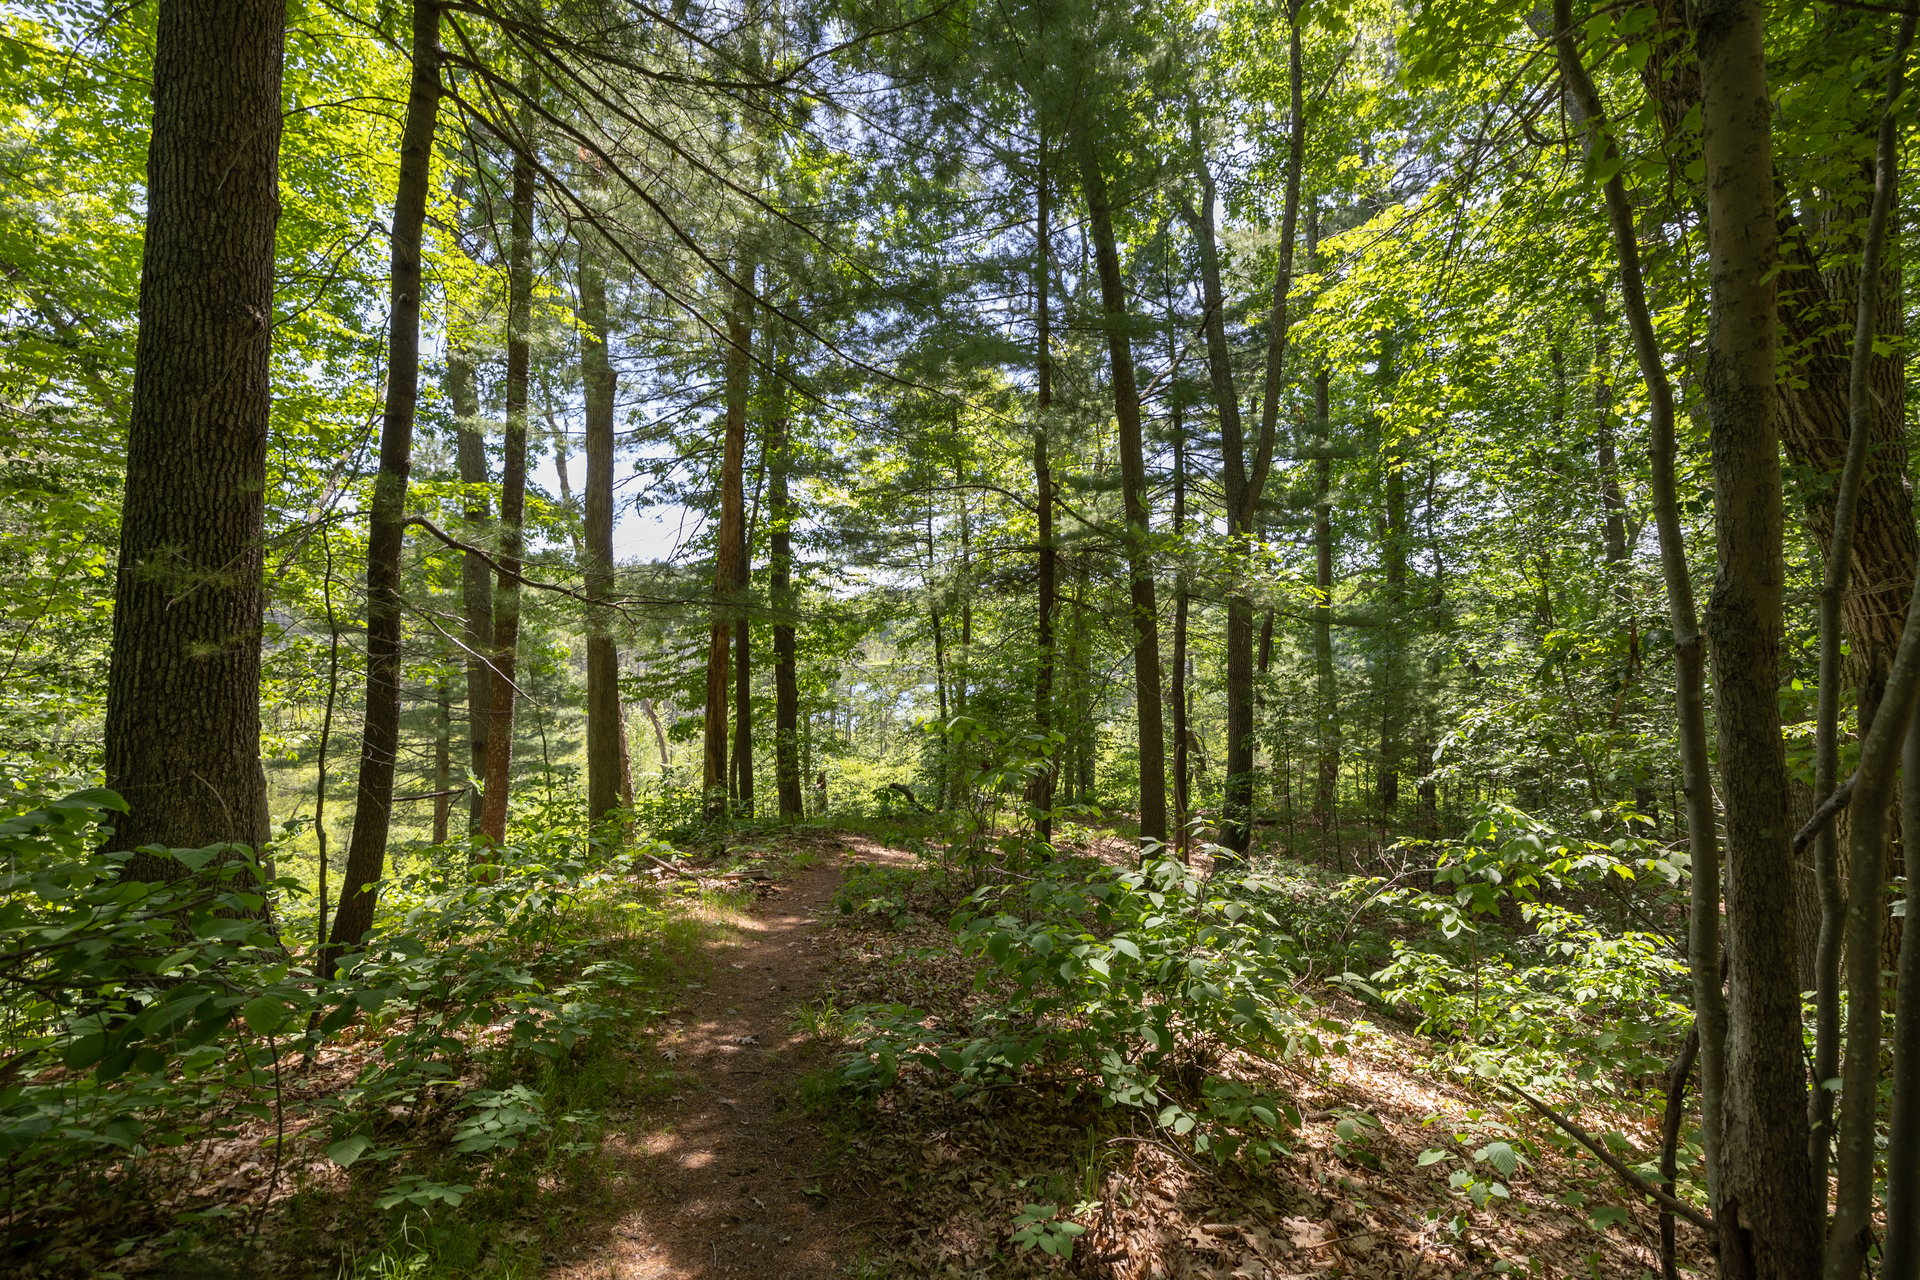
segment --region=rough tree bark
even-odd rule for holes
[[[1106,184],[1093,140],[1083,132],[1076,144],[1100,284],[1119,439],[1132,619],[1135,632],[1134,665],[1138,735],[1141,839],[1164,843],[1167,833],[1164,725],[1155,579],[1149,545],[1150,527],[1140,409],[1128,326],[1129,311]]]
[[[426,0],[416,0],[412,14],[412,64],[392,227],[388,344],[389,360],[379,460],[369,521],[367,584],[368,606],[366,702],[354,817],[338,904],[319,972],[332,972],[345,948],[358,944],[371,925],[376,900],[370,886],[383,875],[400,726],[402,626],[400,580],[407,493],[418,391],[420,314],[422,289],[421,252],[434,137],[440,94],[438,35],[441,10]]]
[[[510,201],[509,289],[504,390],[505,425],[500,507],[497,586],[494,600],[487,754],[481,835],[494,844],[504,843],[509,806],[517,689],[516,682],[522,588],[519,579],[524,551],[524,518],[527,466],[535,175],[532,159],[523,146],[528,124],[524,116],[513,154]]]
[[[1758,0],[1705,0],[1696,8],[1701,68],[1710,296],[1705,399],[1710,428],[1719,568],[1706,619],[1715,689],[1726,849],[1726,921],[1729,967],[1725,1113],[1720,1167],[1720,1265],[1731,1280],[1802,1280],[1820,1269],[1819,1201],[1812,1176],[1799,998],[1791,931],[1779,928],[1781,905],[1792,901],[1794,873],[1786,772],[1778,704],[1784,567],[1777,372],[1778,332],[1773,275],[1778,264],[1763,9]]]
[[[465,650],[468,757],[468,831],[479,831],[482,812],[491,677],[487,658],[492,642],[492,572],[483,555],[471,551],[463,553],[461,566],[463,638]],[[471,544],[486,541],[491,521],[491,504],[487,490],[490,478],[474,368],[470,352],[456,344],[449,349],[447,368],[448,393],[456,420],[456,467],[463,490],[464,535]]]
[[[105,781],[131,805],[115,822],[112,846],[194,848],[230,842],[259,848],[270,834],[258,739],[263,537],[265,491],[285,12],[283,0],[170,0],[159,12],[153,75],[153,124],[147,171],[148,210],[112,631],[105,730]],[[137,855],[128,867],[128,877],[164,881],[186,873],[172,858]]]
[[[616,379],[608,354],[608,322],[605,278],[593,245],[583,238],[579,247],[578,285],[582,324],[580,355],[584,394],[584,426],[587,469],[584,498],[584,535],[587,566],[584,587],[589,603],[586,646],[587,803],[589,822],[597,822],[621,806],[625,753],[625,730],[618,684],[619,661],[607,605],[614,592],[613,510]]]
[[[754,266],[740,265],[727,320],[728,344],[725,354],[725,410],[719,494],[720,518],[716,532],[715,569],[704,704],[703,810],[710,822],[725,821],[728,805],[728,738],[731,638],[743,584],[744,472]]]

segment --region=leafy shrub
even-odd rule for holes
[[[1689,1023],[1686,967],[1674,940],[1653,931],[1605,927],[1566,902],[1595,897],[1606,882],[1631,883],[1650,877],[1661,895],[1679,882],[1683,867],[1648,841],[1626,836],[1607,843],[1568,836],[1513,808],[1488,808],[1461,844],[1441,851],[1430,890],[1388,888],[1378,880],[1350,881],[1344,895],[1358,904],[1422,926],[1392,943],[1390,961],[1371,977],[1379,997],[1419,1013],[1421,1030],[1449,1042],[1453,1056],[1475,1071],[1521,1080],[1631,1078],[1658,1072]]]
[[[458,849],[420,860],[384,886],[381,928],[338,979],[317,980],[286,951],[266,907],[304,891],[293,881],[268,879],[263,864],[239,847],[170,851],[184,874],[167,884],[125,879],[128,853],[96,853],[100,822],[125,806],[113,793],[95,790],[53,799],[18,795],[0,831],[0,1174],[14,1189],[12,1235],[30,1239],[66,1203],[115,1166],[130,1174],[153,1152],[244,1134],[281,1113],[283,1069],[349,1033],[379,1047],[348,1085],[305,1105],[338,1165],[394,1164],[421,1146],[380,1131],[395,1120],[436,1119],[432,1142],[470,1162],[508,1155],[531,1139],[585,1126],[592,1118],[550,1108],[539,1083],[617,1016],[619,994],[640,980],[597,939],[578,936],[579,906],[616,899],[628,883],[612,850],[559,837],[516,849],[479,881]],[[454,1204],[472,1187],[395,1167],[380,1206]]]
[[[1298,1122],[1287,1105],[1210,1069],[1234,1049],[1260,1056],[1327,1052],[1329,1024],[1308,1020],[1291,988],[1295,949],[1270,908],[1269,886],[1253,878],[1204,880],[1172,858],[1155,857],[1137,871],[1055,863],[1024,884],[984,887],[955,922],[962,951],[981,964],[976,985],[993,996],[979,1003],[963,1033],[929,1029],[921,1012],[894,1005],[862,1010],[876,1030],[841,1072],[855,1086],[885,1088],[905,1062],[951,1076],[955,1093],[1013,1080],[1054,1080],[1096,1091],[1103,1104],[1141,1110],[1169,1132],[1222,1159],[1240,1155],[1261,1162],[1282,1148],[1283,1133]]]
[[[24,1182],[58,1189],[79,1162],[176,1142],[205,1130],[209,1106],[227,1089],[268,1085],[280,1053],[274,1036],[322,1008],[315,987],[295,972],[263,912],[266,893],[292,887],[266,881],[263,868],[242,849],[175,850],[188,875],[167,884],[122,879],[130,853],[96,854],[91,848],[101,816],[126,808],[113,793],[95,790],[51,800],[0,823],[0,981],[6,992],[0,1053],[0,1163]],[[254,1101],[231,1109],[223,1123],[230,1129],[261,1109]]]
[[[833,900],[836,911],[841,915],[894,928],[902,927],[914,913],[932,914],[952,907],[955,896],[950,876],[940,868],[927,869],[863,864],[848,868]]]

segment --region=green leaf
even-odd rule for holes
[[[287,1006],[281,1001],[271,996],[261,995],[247,1002],[242,1009],[242,1016],[249,1028],[258,1035],[271,1035],[286,1023],[288,1012]]]
[[[1605,1231],[1608,1227],[1631,1220],[1630,1215],[1625,1209],[1615,1206],[1602,1206],[1590,1212],[1589,1221],[1595,1230]]]
[[[102,1032],[94,1032],[80,1037],[69,1043],[63,1056],[64,1065],[71,1070],[84,1070],[98,1063],[106,1052],[107,1036]]]
[[[1521,1157],[1510,1144],[1505,1142],[1492,1142],[1474,1152],[1474,1160],[1491,1164],[1503,1177],[1511,1177],[1521,1164]]]
[[[327,1157],[342,1168],[348,1168],[358,1160],[372,1145],[370,1139],[361,1135],[353,1135],[330,1144],[326,1150]]]

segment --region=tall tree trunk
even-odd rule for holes
[[[1649,395],[1650,491],[1674,643],[1676,721],[1691,869],[1688,958],[1699,1047],[1702,1136],[1709,1191],[1718,1213],[1727,1071],[1728,1012],[1722,980],[1720,861],[1704,698],[1705,656],[1684,542],[1676,479],[1675,399],[1644,287],[1634,216],[1617,163],[1618,152],[1594,86],[1578,54],[1570,0],[1554,0],[1554,37],[1558,59],[1581,120],[1590,125],[1589,156],[1606,175],[1602,184],[1620,272],[1622,299],[1640,373]]]
[[[771,419],[766,444],[769,472],[769,589],[773,613],[775,712],[775,775],[779,812],[783,820],[805,817],[800,741],[795,594],[792,585],[791,527],[795,516],[790,490],[790,476],[792,467],[790,401],[786,382],[781,378],[774,387],[775,410]]]
[[[113,847],[195,848],[229,842],[260,848],[269,838],[269,819],[259,748],[264,513],[285,15],[284,0],[171,0],[160,9],[153,72],[153,120],[147,172],[147,210],[126,475],[112,625],[105,732],[106,783],[131,805],[114,823]],[[172,858],[135,855],[127,877],[166,881],[187,872]]]
[[[1391,821],[1398,805],[1406,714],[1406,663],[1397,628],[1388,628],[1380,668],[1380,700],[1379,766],[1376,795],[1381,822]],[[1390,618],[1403,618],[1407,599],[1407,514],[1406,459],[1399,449],[1385,448],[1381,462],[1384,472],[1381,562],[1384,598]],[[1381,362],[1381,382],[1390,385],[1390,362],[1384,355]]]
[[[580,354],[584,396],[584,442],[587,464],[584,500],[584,531],[587,568],[584,585],[589,603],[586,644],[587,806],[589,822],[598,822],[620,806],[625,764],[625,730],[619,691],[619,660],[607,605],[614,593],[614,477],[616,377],[609,358],[605,278],[594,247],[583,237],[579,247],[578,285],[582,325]]]
[[[358,944],[371,926],[376,901],[371,885],[383,876],[400,727],[402,634],[400,578],[407,493],[418,391],[422,243],[439,97],[439,8],[426,0],[416,0],[412,13],[412,63],[392,226],[387,376],[379,461],[369,521],[367,580],[368,611],[366,701],[355,811],[338,903],[319,972],[332,973],[344,948]]]
[[[1184,859],[1189,848],[1190,780],[1190,694],[1188,678],[1188,639],[1190,596],[1183,548],[1181,565],[1177,573],[1172,646],[1172,668],[1168,693],[1172,704],[1173,766],[1172,790],[1174,807],[1175,843]],[[1169,392],[1174,475],[1172,522],[1175,539],[1184,540],[1186,521],[1186,433],[1182,413],[1183,405],[1177,378],[1172,378]]]
[[[1058,558],[1055,543],[1054,485],[1050,452],[1050,416],[1053,400],[1053,368],[1050,299],[1051,241],[1050,192],[1043,143],[1036,180],[1036,257],[1034,267],[1036,322],[1035,362],[1037,386],[1033,454],[1036,514],[1035,724],[1037,733],[1045,740],[1054,730],[1055,614],[1057,607]],[[1047,743],[1048,760],[1034,779],[1031,797],[1037,813],[1036,835],[1042,842],[1052,841],[1054,791],[1063,753],[1058,746]]]
[[[1315,488],[1313,531],[1315,555],[1315,600],[1311,615],[1315,670],[1315,686],[1317,770],[1313,814],[1323,833],[1337,827],[1337,789],[1342,754],[1337,685],[1332,643],[1333,533],[1331,514],[1331,468],[1329,372],[1322,366],[1314,377],[1315,427],[1313,469]]]
[[[1140,409],[1129,332],[1129,308],[1104,177],[1093,141],[1083,133],[1078,143],[1080,167],[1101,290],[1119,440],[1132,620],[1135,633],[1134,665],[1138,736],[1141,839],[1164,844],[1167,834],[1164,728],[1156,594],[1150,543],[1150,523]]]
[[[1847,340],[1860,281],[1860,237],[1840,232],[1822,261],[1805,226],[1791,225],[1782,247],[1795,269],[1787,273],[1779,299],[1784,346],[1797,357],[1782,388],[1781,432],[1786,455],[1793,467],[1821,478],[1807,491],[1807,522],[1826,562],[1821,611],[1823,633],[1816,738],[1816,803],[1839,781],[1842,692],[1855,691],[1859,735],[1867,734],[1881,700],[1902,631],[1902,610],[1914,578],[1916,540],[1907,485],[1904,360],[1870,352],[1865,369],[1871,396],[1859,476],[1849,485],[1843,477],[1852,439],[1848,425],[1852,359]],[[1814,843],[1810,860],[1821,912],[1813,984],[1816,994],[1815,1075],[1820,1080],[1837,1075],[1840,1049],[1840,968],[1844,908],[1839,850],[1847,845],[1852,811],[1827,826]],[[1905,326],[1896,267],[1888,267],[1876,291],[1876,333],[1898,336]],[[1811,1096],[1818,1183],[1830,1137],[1832,1091],[1815,1089]],[[1846,221],[1859,216],[1852,191],[1836,200]]]
[[[1216,245],[1214,218],[1216,195],[1212,174],[1203,161],[1199,172],[1203,201],[1199,212],[1188,211],[1199,248],[1210,372],[1220,421],[1223,481],[1229,534],[1242,554],[1252,553],[1258,513],[1276,443],[1280,391],[1290,333],[1290,302],[1306,138],[1302,42],[1298,4],[1289,4],[1289,157],[1284,192],[1278,263],[1272,297],[1258,436],[1249,461],[1224,325],[1225,308]],[[1228,592],[1226,619],[1227,745],[1220,843],[1234,854],[1244,856],[1250,844],[1256,743],[1255,704],[1256,693],[1252,602],[1238,584]]]
[[[494,845],[504,842],[509,806],[517,689],[516,682],[522,588],[519,578],[524,556],[524,515],[527,467],[535,174],[531,157],[517,146],[513,155],[510,203],[509,293],[504,391],[505,439],[502,476],[498,558],[500,566],[494,603],[494,624],[485,789],[481,834]],[[528,133],[524,116],[520,136]]]
[[[449,837],[451,805],[452,748],[451,690],[444,674],[436,679],[436,732],[434,752],[432,844],[444,844]]]
[[[733,793],[740,816],[751,818],[754,812],[754,789],[751,625],[747,610],[743,609],[735,624],[734,651],[734,735],[730,768],[734,779]],[[743,523],[741,546],[741,578],[743,592],[751,581],[750,540]]]
[[[468,737],[468,831],[479,832],[482,814],[491,675],[487,656],[492,649],[492,571],[484,556],[471,550],[462,554],[461,569]],[[462,345],[451,346],[447,362],[448,393],[456,419],[456,465],[463,492],[464,535],[470,543],[484,541],[490,524],[489,475],[484,431],[471,353]]]
[[[1847,1021],[1836,1157],[1837,1191],[1826,1266],[1827,1280],[1855,1280],[1871,1244],[1881,1058],[1883,959],[1881,944],[1886,913],[1889,811],[1894,794],[1899,753],[1913,712],[1915,636],[1904,636],[1883,691],[1887,705],[1877,710],[1862,746],[1855,782],[1856,811],[1850,815],[1850,879],[1845,917]],[[1874,355],[1885,254],[1896,195],[1899,140],[1895,112],[1901,96],[1905,56],[1915,34],[1916,16],[1909,11],[1902,21],[1888,77],[1875,154],[1876,181],[1857,284],[1854,339],[1849,368],[1849,450],[1835,501],[1835,529],[1822,612],[1823,633],[1836,639],[1849,576],[1854,519],[1876,425]],[[1824,1189],[1824,1148],[1815,1148],[1815,1186]],[[1837,737],[1838,697],[1822,729]]]
[[[1602,554],[1611,582],[1611,592],[1621,628],[1622,666],[1614,713],[1616,726],[1623,712],[1644,702],[1637,689],[1643,663],[1627,536],[1627,505],[1621,483],[1614,419],[1613,364],[1610,323],[1598,294],[1591,300],[1594,326],[1593,405],[1595,417],[1595,459],[1602,513]],[[1659,808],[1652,775],[1636,764],[1632,784],[1634,811],[1648,819],[1653,830],[1658,828]]]
[[[1714,675],[1727,858],[1726,919],[1730,968],[1725,1107],[1719,1221],[1721,1271],[1733,1280],[1806,1278],[1820,1270],[1819,1201],[1810,1166],[1800,1006],[1791,933],[1779,928],[1779,909],[1794,896],[1787,781],[1778,704],[1783,582],[1783,526],[1777,401],[1777,323],[1773,277],[1777,264],[1772,151],[1760,0],[1703,0],[1697,11],[1701,61],[1710,299],[1705,398],[1711,433],[1719,567],[1707,625]]]
[[[1907,914],[1896,962],[1894,1038],[1892,1049],[1892,1103],[1888,1134],[1888,1165],[1884,1206],[1887,1229],[1882,1271],[1885,1280],[1920,1280],[1920,923],[1915,914],[1920,902],[1909,879],[1903,898]],[[1910,723],[1903,746],[1902,779],[1920,779],[1920,715]],[[1920,786],[1902,781],[1902,831],[1920,833]]]
[[[960,557],[958,579],[955,592],[959,601],[959,629],[954,682],[954,708],[956,716],[968,717],[971,680],[971,651],[973,639],[971,562],[971,524],[964,486],[964,477],[956,465],[956,496],[959,504],[958,527]],[[968,777],[979,762],[977,756],[969,760],[964,754],[959,762],[962,767],[953,774],[956,802],[963,800]]]
[[[719,496],[720,517],[716,533],[714,591],[706,677],[703,773],[704,813],[710,822],[725,821],[728,806],[730,643],[743,586],[744,472],[754,266],[743,263],[738,269],[740,280],[733,289],[728,316],[728,345],[724,354],[725,410]]]

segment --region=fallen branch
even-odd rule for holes
[[[654,855],[646,853],[639,853],[640,858],[669,873],[682,878],[696,880],[700,878],[697,874],[680,867],[675,866]]]
[[[1527,1103],[1540,1114],[1579,1142],[1611,1169],[1629,1187],[1711,1235],[1717,1230],[1711,1217],[1648,1181],[1624,1163],[1591,1134],[1544,1102],[1515,1085],[1503,1084],[1499,1086]]]
[[[628,604],[643,604],[654,607],[685,608],[697,603],[688,600],[630,594],[598,599],[581,590],[528,577],[523,572],[504,563],[482,548],[453,536],[425,517],[416,515],[403,520],[402,527],[422,529],[450,549],[474,556],[502,577],[522,586],[561,595],[591,607],[610,609],[624,617],[629,616]]]
[[[924,814],[929,814],[933,812],[918,799],[909,787],[897,781],[886,784],[879,790],[884,791],[896,791],[903,796],[913,805],[915,809]]]

